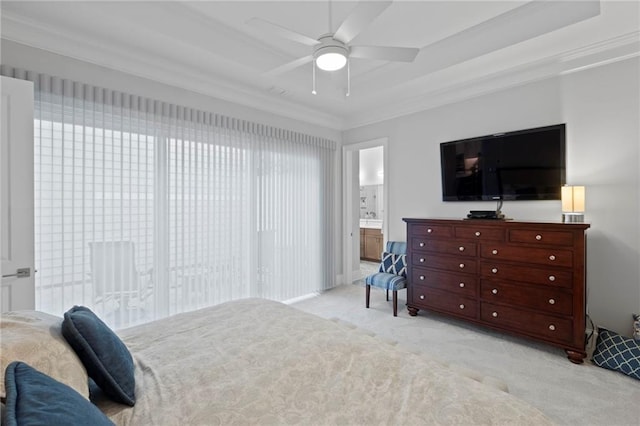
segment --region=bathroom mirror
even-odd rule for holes
[[[373,219],[382,220],[383,216],[383,185],[367,185],[363,186],[360,186],[360,219]]]

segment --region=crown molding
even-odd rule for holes
[[[446,105],[467,100],[491,93],[549,78],[563,75],[631,58],[640,56],[640,31],[635,31],[614,38],[534,61],[494,73],[467,80],[463,82],[434,90],[419,90],[420,81],[413,83],[415,95],[397,102],[387,103],[384,107],[368,110],[364,113],[350,115],[345,122],[345,130],[365,126]]]
[[[164,59],[141,50],[117,49],[109,47],[96,38],[86,37],[80,38],[61,28],[56,28],[2,11],[2,38],[21,44],[121,72],[194,92],[239,105],[334,130],[343,130],[343,118],[268,94],[270,89],[255,89],[239,84],[231,83],[202,70],[195,70],[175,62]]]

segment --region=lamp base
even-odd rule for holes
[[[584,214],[582,213],[563,213],[562,215],[562,219],[563,223],[580,223],[584,222]]]

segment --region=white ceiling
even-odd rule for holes
[[[311,53],[311,48],[261,32],[246,23],[250,18],[259,17],[314,38],[329,32],[329,1],[323,1],[42,1],[1,1],[3,38],[216,97],[336,129],[347,129],[474,96],[482,93],[633,56],[640,55],[638,1],[396,1],[353,40],[353,44],[416,47],[421,49],[413,63],[393,63],[375,60],[351,59],[351,96],[345,98],[346,70],[334,73],[318,72],[317,95],[311,95],[311,63],[276,77],[265,74],[271,69]],[[331,10],[331,31],[335,31],[358,2],[333,0]]]

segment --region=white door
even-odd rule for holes
[[[1,141],[0,160],[0,208],[1,218],[0,237],[1,241],[0,250],[2,280],[1,284],[0,303],[2,311],[30,309],[35,309],[34,249],[34,158],[33,83],[0,76],[1,107],[0,136]]]

